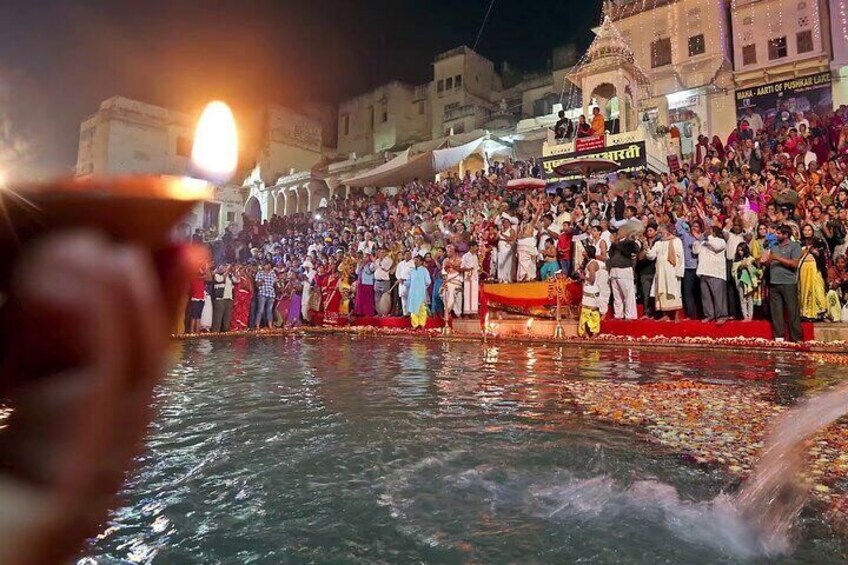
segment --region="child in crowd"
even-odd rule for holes
[[[762,279],[763,271],[756,263],[750,251],[748,244],[743,242],[738,245],[732,267],[732,273],[739,296],[742,313],[743,321],[752,321],[754,307],[762,305]]]

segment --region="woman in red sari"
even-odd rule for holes
[[[326,314],[333,314],[338,315],[340,312],[342,299],[342,295],[339,288],[340,274],[334,264],[330,263],[330,271],[322,288],[322,301],[324,310]]]
[[[235,299],[233,308],[232,321],[231,325],[234,331],[246,331],[249,327],[249,320],[253,297],[253,285],[254,275],[250,269],[245,269],[238,267],[236,271],[240,281],[235,287],[234,291]]]

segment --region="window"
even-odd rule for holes
[[[751,44],[749,45],[744,45],[742,51],[743,65],[752,65],[757,63],[756,44]]]
[[[439,93],[443,92],[445,87],[444,82],[444,80],[439,80],[437,84],[437,90]]]
[[[192,143],[190,139],[183,136],[179,136],[176,140],[176,154],[181,157],[190,157],[192,150]]]
[[[462,75],[457,75],[454,79],[454,85],[456,89],[461,88],[462,84]]]
[[[688,51],[690,57],[698,55],[705,53],[705,40],[703,34],[700,34],[689,38],[688,43]]]
[[[420,101],[419,103],[418,101],[418,114],[420,115],[424,115],[426,110],[425,102],[424,101]]]
[[[373,106],[369,106],[370,127],[373,131],[373,129],[375,125],[375,109]]]
[[[651,43],[651,64],[652,68],[656,68],[671,64],[672,60],[671,53],[671,42],[670,38],[661,38]]]
[[[773,60],[783,58],[787,56],[787,43],[786,36],[772,39],[768,42],[768,52],[769,60]]]
[[[382,123],[386,123],[388,120],[388,107],[385,103],[382,105],[381,120]]]
[[[345,136],[349,135],[350,127],[349,129],[350,123],[349,115],[345,114],[343,114],[340,119],[342,127],[343,133]]]
[[[453,79],[454,78],[450,77],[446,79],[445,87],[447,91],[453,89]]]
[[[797,51],[799,53],[806,53],[810,52],[814,50],[812,30],[807,30],[796,33]]]
[[[226,215],[226,222],[229,223],[234,222],[235,220],[235,212],[227,212]]]

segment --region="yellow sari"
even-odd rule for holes
[[[350,313],[350,298],[352,291],[352,285],[349,283],[345,272],[345,276],[340,280],[338,285],[339,291],[342,297],[339,309],[339,314],[346,316]]]
[[[808,248],[804,248],[799,271],[799,300],[801,317],[808,319],[816,319],[826,312],[827,308],[827,302],[825,292],[825,287],[823,278],[817,267],[815,257],[810,253]]]
[[[416,313],[414,312],[410,314],[412,327],[414,328],[425,328],[427,320],[428,314],[427,308],[426,304],[422,304],[418,312]]]

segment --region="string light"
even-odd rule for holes
[[[848,42],[848,8],[846,8],[846,0],[840,0],[839,5],[839,15],[843,38],[847,44]]]
[[[814,7],[813,22],[813,32],[816,42],[815,46],[819,52],[820,50],[821,52],[823,43],[822,41],[820,25],[820,16],[821,18],[818,2],[813,2]]]

